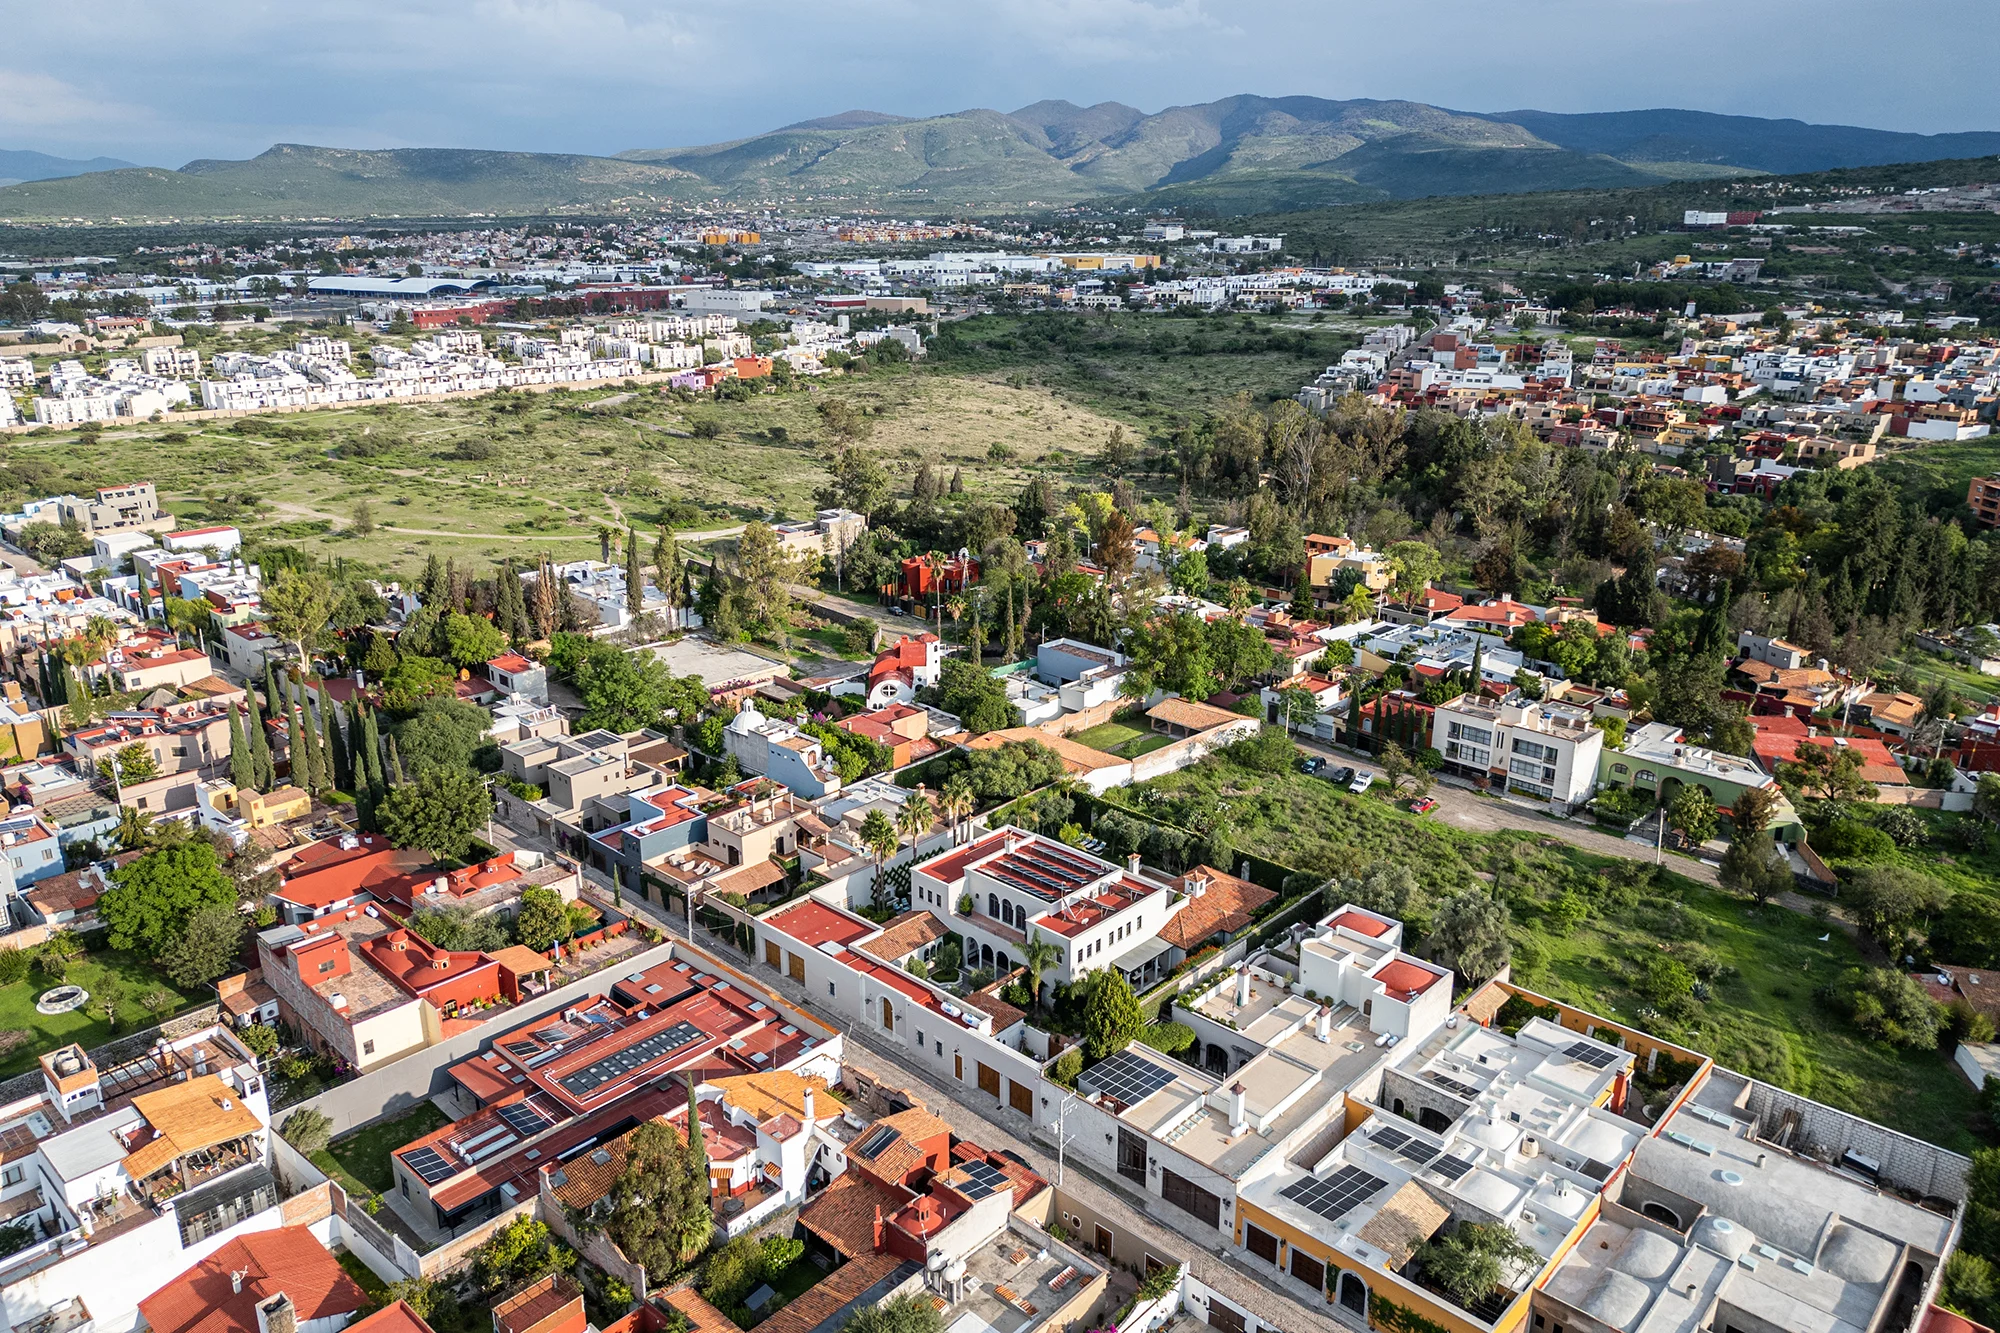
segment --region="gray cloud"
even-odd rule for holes
[[[1524,6],[1439,0],[1417,7],[1344,0],[926,0],[782,0],[750,7],[677,0],[197,0],[181,5],[101,0],[88,6],[22,6],[0,65],[0,145],[175,166],[195,156],[247,157],[280,140],[356,147],[461,146],[598,153],[714,142],[857,106],[918,116],[983,105],[1006,110],[1042,98],[1122,101],[1149,110],[1242,92],[1406,99],[1471,110],[1591,111],[1671,106],[1928,132],[2000,128],[1980,54],[2000,46],[2000,8],[1985,0],[1941,0],[1923,9],[1922,73],[1881,60],[1897,19],[1863,0],[1542,0]],[[36,64],[29,52],[65,53]]]

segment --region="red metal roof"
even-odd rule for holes
[[[292,1300],[300,1326],[366,1309],[369,1298],[307,1226],[291,1226],[245,1235],[229,1242],[139,1303],[145,1322],[157,1333],[258,1333],[257,1304],[282,1292]],[[232,1290],[231,1273],[248,1270],[240,1291]]]
[[[1423,993],[1443,978],[1438,974],[1414,963],[1399,958],[1392,960],[1375,974],[1374,979],[1382,983],[1391,999],[1407,1001]]]

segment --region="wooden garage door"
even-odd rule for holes
[[[1325,1266],[1320,1260],[1295,1248],[1291,1253],[1291,1272],[1295,1278],[1316,1290],[1324,1291],[1326,1273]]]
[[[793,980],[802,983],[806,980],[804,961],[802,956],[794,954],[788,954],[789,974]]]
[[[781,968],[781,948],[776,942],[767,940],[765,944],[765,963],[775,970]]]
[[[1211,1226],[1219,1226],[1221,1198],[1170,1172],[1162,1170],[1162,1195],[1168,1202],[1201,1219]]]
[[[994,1097],[996,1101],[1001,1097],[1000,1076],[997,1071],[981,1062],[977,1064],[977,1087],[983,1092]]]
[[[1010,1105],[1012,1109],[1024,1115],[1033,1116],[1033,1100],[1031,1088],[1019,1082],[1010,1080]]]
[[[1253,1225],[1245,1224],[1245,1249],[1251,1254],[1275,1266],[1278,1260],[1278,1238]]]
[[[1241,1313],[1223,1302],[1219,1297],[1211,1293],[1208,1299],[1208,1322],[1210,1326],[1225,1333],[1245,1333],[1245,1320]]]

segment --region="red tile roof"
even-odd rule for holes
[[[764,917],[762,921],[809,948],[831,941],[847,946],[874,932],[874,927],[868,923],[853,920],[814,899],[806,898],[794,905]]]
[[[231,1241],[139,1303],[142,1315],[154,1333],[258,1333],[256,1304],[281,1292],[293,1301],[301,1325],[358,1311],[370,1304],[368,1297],[307,1226],[295,1226],[248,1234]],[[231,1273],[248,1270],[240,1292],[232,1290]]]
[[[1379,938],[1390,932],[1390,924],[1356,912],[1343,912],[1332,919],[1330,925],[1349,928],[1372,938]]]
[[[1183,893],[1190,893],[1190,881],[1204,877],[1209,881],[1201,896],[1190,896],[1180,910],[1158,933],[1160,938],[1189,953],[1218,933],[1231,933],[1249,924],[1255,911],[1278,896],[1275,892],[1202,864],[1183,877],[1181,886]]]
[[[429,1325],[405,1302],[400,1300],[348,1326],[344,1333],[433,1333]]]

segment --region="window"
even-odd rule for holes
[[[1451,739],[1463,739],[1481,746],[1490,746],[1493,741],[1493,732],[1489,729],[1453,722],[1448,725],[1447,736]]]
[[[333,960],[327,960],[322,962],[318,966],[318,972],[323,975],[333,972],[337,963]]]
[[[830,997],[836,995],[836,983],[830,979],[828,982],[828,993]]]
[[[1533,760],[1552,759],[1556,757],[1554,747],[1516,738],[1512,743],[1512,752]]]
[[[1624,776],[1629,773],[1629,769],[1627,765],[1620,763],[1614,763],[1612,766],[1612,771],[1615,775]]]
[[[375,1050],[375,1042],[372,1040],[367,1040],[363,1042],[362,1051],[363,1055],[372,1055]]]
[[[5,1168],[4,1173],[0,1173],[0,1186],[11,1186],[19,1184],[24,1180],[24,1169],[20,1166],[10,1166]]]

